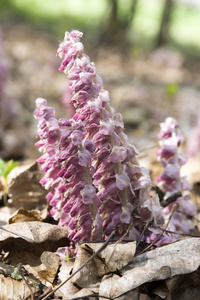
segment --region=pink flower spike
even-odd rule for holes
[[[63,118],[57,121],[53,108],[48,107],[45,99],[38,99],[36,103],[35,117],[38,121],[37,136],[40,140],[36,143],[43,155],[39,160],[45,173],[42,183],[46,188],[50,188],[47,198],[51,206],[51,215],[57,220],[59,225],[69,227],[69,238],[73,245],[80,241],[93,240],[104,240],[114,230],[116,230],[116,238],[124,237],[125,239],[138,238],[147,220],[158,224],[158,211],[151,202],[150,194],[152,183],[147,170],[141,167],[137,158],[139,152],[135,146],[129,144],[127,136],[124,132],[124,125],[122,116],[114,110],[110,103],[109,93],[103,87],[103,81],[96,73],[95,65],[84,52],[84,47],[80,40],[82,33],[74,29],[71,33],[66,32],[64,39],[57,50],[57,54],[62,60],[60,68],[66,75],[68,84],[65,107],[71,107],[74,114],[69,120]],[[177,146],[173,134],[173,129],[178,127],[176,123],[171,124],[169,120],[164,128],[164,136],[172,138],[175,142],[175,148],[166,147],[160,155],[160,159],[173,156]],[[168,181],[170,171],[165,176]],[[161,181],[167,184],[161,176]],[[179,136],[178,143],[182,140]],[[184,187],[186,182],[181,182]],[[178,178],[176,174],[174,181]],[[159,203],[155,204],[159,207]]]
[[[188,233],[193,227],[191,221],[187,219],[196,213],[196,207],[192,200],[190,200],[190,196],[189,192],[191,188],[190,187],[186,177],[181,176],[180,169],[182,165],[186,163],[187,159],[185,155],[179,152],[179,148],[184,140],[179,128],[178,123],[175,119],[171,118],[167,118],[164,123],[161,123],[161,130],[159,133],[161,149],[158,151],[157,155],[158,159],[164,168],[163,172],[157,179],[160,188],[165,194],[164,200],[172,196],[176,193],[181,192],[182,196],[178,198],[175,202],[177,206],[176,211],[173,216],[170,222],[170,226],[173,226],[172,231],[180,233]],[[164,208],[165,223],[167,223],[170,217],[173,204],[169,204],[168,206]],[[178,239],[180,235],[172,235],[167,238],[171,238],[171,241]],[[166,238],[166,233],[162,239],[159,243],[165,242]]]

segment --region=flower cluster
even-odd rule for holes
[[[61,226],[66,226],[70,229],[69,238],[74,242],[81,240],[90,240],[92,235],[93,219],[97,217],[98,199],[96,195],[96,191],[92,184],[91,169],[91,161],[94,149],[93,143],[87,139],[83,141],[84,131],[84,127],[81,121],[76,122],[73,119],[69,121],[65,119],[56,120],[54,110],[46,105],[46,100],[39,98],[36,102],[37,107],[34,113],[36,118],[39,119],[37,135],[41,138],[36,144],[40,151],[45,153],[37,160],[42,166],[42,170],[46,172],[40,183],[47,189],[52,188],[50,192],[47,194],[47,198],[52,208],[50,212]]]
[[[186,163],[187,160],[184,154],[180,153],[178,148],[180,147],[184,140],[179,128],[178,123],[175,119],[171,118],[167,118],[164,123],[161,123],[161,129],[159,133],[160,143],[161,149],[157,153],[157,157],[164,169],[163,173],[157,178],[158,184],[161,189],[165,192],[164,200],[181,191],[182,196],[177,199],[174,203],[177,205],[175,213],[173,215],[168,228],[169,230],[181,233],[189,233],[190,230],[194,228],[193,222],[188,218],[192,216],[196,213],[196,208],[194,203],[190,198],[190,187],[187,180],[185,176],[181,176],[180,169],[182,165]],[[164,210],[164,214],[166,222],[170,216],[172,208],[173,203],[167,206]]]
[[[59,69],[67,75],[68,80],[68,98],[75,110],[75,115],[69,120],[63,119],[56,121],[54,111],[46,106],[46,101],[42,99],[37,100],[36,118],[39,119],[38,132],[40,139],[37,145],[44,154],[38,161],[42,164],[45,175],[41,182],[46,188],[52,188],[47,197],[52,208],[50,213],[63,226],[68,226],[71,230],[69,236],[72,241],[104,239],[115,229],[118,237],[125,236],[130,239],[138,239],[146,221],[151,221],[157,224],[162,221],[162,210],[157,201],[150,197],[151,181],[147,170],[140,166],[136,157],[138,153],[137,149],[128,143],[128,139],[124,132],[124,126],[121,114],[115,112],[110,105],[109,93],[104,89],[102,80],[96,73],[95,66],[84,52],[84,48],[80,40],[82,33],[74,30],[70,33],[66,31],[64,41],[60,44],[57,54],[63,59]]]

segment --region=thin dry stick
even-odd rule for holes
[[[177,205],[178,204],[174,204],[172,208],[171,215],[164,229],[161,229],[162,231],[154,241],[143,250],[138,254],[141,254],[145,252],[155,244],[160,238],[163,234],[164,232],[167,228],[176,209]]]
[[[158,148],[158,145],[154,144],[156,145],[154,145],[144,148],[138,151],[141,152],[139,153],[143,152],[153,149]]]
[[[22,277],[25,282],[25,283],[30,291],[31,300],[34,300],[34,297],[33,292],[28,282],[23,274],[22,269],[22,265],[20,262],[17,267],[19,273]]]
[[[178,192],[169,197],[165,200],[161,202],[162,207],[166,207],[170,204],[174,202],[180,197],[182,197],[182,193],[180,192]]]
[[[77,300],[88,299],[89,297],[93,297],[99,299],[101,298],[106,299],[113,300],[113,298],[108,297],[99,295],[97,294],[92,294],[94,295],[90,295],[79,297],[73,298],[70,300]]]
[[[160,202],[161,206],[164,207],[165,207],[174,202],[180,197],[182,197],[182,192],[180,191],[175,193],[166,199],[164,199],[165,195],[165,194],[158,186],[154,186],[153,185],[152,190],[155,190],[158,195]]]
[[[142,237],[143,237],[145,232],[149,226],[151,222],[152,221],[148,221],[145,225],[141,234],[136,245],[136,247],[137,249],[142,239]]]
[[[116,230],[112,232],[106,241],[99,250],[90,257],[83,265],[70,276],[60,284],[54,289],[48,293],[48,294],[43,297],[43,295],[36,299],[38,300],[45,300],[54,293],[62,286],[68,281],[76,274],[80,271],[90,262],[99,254],[105,249],[115,235],[116,234]]]
[[[124,238],[128,233],[132,225],[132,222],[131,222],[128,228],[125,233],[120,239],[115,242],[115,244],[117,244],[123,241]]]
[[[23,275],[22,273],[21,275],[22,277],[25,282],[25,283],[29,289],[30,291],[30,295],[22,299],[24,300],[29,299],[27,298],[31,297],[31,300],[34,300],[34,295],[32,290],[30,286],[27,281]]]
[[[197,197],[198,199],[197,185],[198,184],[194,183],[193,187],[195,199],[195,203],[197,207],[198,205],[198,201]]]
[[[52,291],[52,287],[50,287],[52,286],[48,287],[42,295],[38,298],[35,300],[44,299],[45,296],[48,296],[48,298],[51,291]]]
[[[176,232],[161,228],[161,227],[153,225],[152,227],[155,228],[157,228],[164,231],[165,232],[173,234],[175,234],[183,236],[195,237],[199,238],[200,236],[191,234],[187,233],[189,234]]]
[[[192,215],[192,219],[199,223],[200,221],[199,219],[193,216]]]

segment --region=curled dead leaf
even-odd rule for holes
[[[77,284],[82,287],[87,287],[96,284],[99,280],[102,277],[107,273],[116,271],[127,265],[131,261],[134,256],[136,247],[136,241],[120,244],[110,244],[96,257],[89,264],[73,277],[72,282]],[[91,255],[98,251],[102,247],[103,243],[91,243],[80,245],[75,261],[74,268],[74,272],[91,257]]]
[[[67,237],[68,235],[68,229],[61,227],[57,225],[53,225],[46,223],[36,221],[34,222],[23,222],[6,225],[0,227],[0,247],[7,251],[17,249],[29,251],[39,255],[44,251],[56,251],[58,247],[66,246],[69,245],[69,241]]]
[[[66,300],[74,298],[74,295],[80,290],[76,287],[75,287],[71,281],[69,281],[59,288],[59,290],[55,293],[62,296],[63,298],[63,300]],[[65,281],[71,274],[73,270],[74,264],[74,259],[69,259],[66,261],[61,260],[61,265],[60,270],[58,274],[58,277],[61,282]]]
[[[41,214],[39,210],[33,210],[29,211],[25,209],[21,208],[18,210],[9,218],[8,223],[9,224],[17,223],[21,222],[38,221],[42,221]]]
[[[46,203],[45,195],[46,197],[47,192],[41,185],[39,182],[42,177],[42,173],[39,164],[35,162],[27,164],[23,166],[19,166],[12,170],[13,171],[9,174],[8,189],[8,194],[12,202],[12,206],[19,208],[22,207],[25,209],[33,209],[39,204]]]
[[[48,251],[44,251],[41,256],[41,258],[40,258],[43,265],[43,269],[37,273],[41,276],[39,277],[41,277],[51,283],[53,283],[54,280],[58,270],[59,266],[60,259],[59,256],[53,253]]]
[[[6,277],[0,274],[0,299],[3,300],[11,300],[25,299],[26,297],[30,297],[31,294],[30,291],[29,287],[27,285],[24,280],[19,281],[14,279],[10,277]],[[38,284],[31,285],[31,289],[33,293],[36,297],[40,295],[41,295],[42,291],[41,289],[41,285],[38,279]],[[32,298],[27,298],[30,299]]]
[[[125,268],[121,270],[123,272],[123,276],[118,279],[113,284],[109,294],[110,298],[115,298],[120,296],[130,291],[135,289],[143,284],[147,282],[162,280],[172,277],[179,274],[187,274],[197,270],[200,264],[200,238],[188,238],[172,244],[170,244],[142,254],[135,257],[133,259]]]

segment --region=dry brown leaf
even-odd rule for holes
[[[61,282],[62,282],[68,278],[71,274],[73,269],[74,263],[74,259],[70,259],[66,261],[63,261],[62,259],[61,263],[60,272],[58,273],[58,277]],[[71,298],[73,298],[74,294],[78,292],[80,290],[76,287],[75,287],[71,281],[66,282],[64,285],[60,287],[57,293],[62,295],[63,298],[64,296],[63,300],[68,298],[64,298],[67,296]]]
[[[170,292],[166,285],[166,283],[164,280],[159,286],[154,289],[152,293],[155,295],[157,295],[159,298],[160,300],[160,298],[163,299],[169,298],[170,300],[171,294],[171,290]]]
[[[82,287],[90,287],[97,283],[106,273],[113,272],[120,269],[125,266],[131,261],[134,256],[136,247],[136,242],[127,242],[129,243],[117,244],[110,244],[96,257],[84,268],[73,277],[72,282],[77,284]],[[87,244],[84,244],[79,247],[74,266],[74,272],[90,258],[92,254],[96,252],[102,247],[103,243],[91,243]]]
[[[35,253],[34,251],[30,252],[31,251],[26,251],[26,249],[22,249],[14,248],[13,251],[11,250],[8,259],[9,257],[9,263],[14,266],[16,266],[20,264],[21,263],[28,273],[32,274],[36,277],[38,278],[39,277],[38,272],[45,268],[44,267],[42,263],[41,264],[40,256],[37,252]],[[43,284],[45,284],[45,279],[44,281],[41,277],[40,279]]]
[[[113,284],[117,283],[116,282],[120,277],[119,275],[113,274],[108,274],[110,275],[105,275],[102,280],[100,284],[99,293],[100,296],[109,297],[110,297],[110,291],[112,288]],[[117,300],[127,300],[129,299],[136,300],[140,299],[140,294],[138,290],[136,289],[137,290],[132,290],[127,293],[126,293],[119,297],[117,297]],[[148,300],[148,298],[143,298],[143,300]],[[100,297],[98,298],[103,300],[103,297]]]
[[[20,281],[14,279],[10,277],[6,277],[1,274],[0,275],[0,300],[16,300],[23,299],[31,295],[31,293],[27,285],[24,280],[20,280]],[[38,291],[40,296],[41,292],[41,289],[40,291],[39,285],[32,285],[31,288],[32,292],[37,296],[36,294]],[[30,299],[32,298],[27,298]]]
[[[120,277],[119,275],[115,274],[107,274],[109,275],[105,275],[102,280],[100,284],[99,295],[101,295],[105,297],[109,297],[110,291],[113,285]]]
[[[73,297],[69,297],[68,295],[64,295],[63,300],[70,300],[76,298],[80,298],[80,300],[82,296],[83,297],[90,295],[94,295],[94,294],[91,289],[87,288],[84,288],[82,289],[78,292],[73,295]],[[89,297],[86,299],[90,300],[94,300],[95,298],[93,297]]]
[[[184,275],[179,275],[175,276],[172,278],[167,279],[163,282],[155,289],[153,290],[153,294],[157,295],[158,296],[163,299],[182,300],[186,300],[190,299],[195,300],[199,300],[200,290],[200,267],[197,271]]]
[[[42,263],[43,267],[43,269],[41,265],[42,270],[38,272],[39,276],[51,283],[53,283],[54,280],[58,270],[59,266],[60,259],[59,256],[53,253],[48,251],[44,251],[41,256],[40,259]]]
[[[100,257],[104,260],[109,270],[109,272],[113,272],[120,269],[128,264],[133,258],[135,254],[136,246],[136,241],[132,241],[134,242],[121,243],[113,244],[108,245],[100,254]],[[96,243],[92,243],[88,245],[90,246],[89,247],[93,249],[94,253],[98,251],[100,247],[100,245]]]
[[[162,280],[172,277],[179,274],[187,274],[197,270],[200,264],[200,238],[188,238],[172,244],[167,245],[137,256],[130,262],[128,266],[124,268],[122,277],[118,279],[113,284],[109,294],[110,298],[115,298],[120,296],[138,287],[147,282]]]
[[[8,188],[8,194],[12,201],[13,206],[18,208],[22,207],[25,209],[33,209],[39,204],[46,203],[45,197],[48,192],[41,186],[39,182],[42,177],[42,173],[39,164],[34,162],[35,163],[30,163],[24,166],[19,166],[14,169],[10,174]]]
[[[42,213],[38,210],[33,210],[29,211],[25,209],[21,208],[18,210],[9,218],[8,223],[9,224],[17,223],[21,222],[38,221],[42,221],[41,214]]]
[[[57,225],[53,225],[46,223],[36,221],[34,222],[24,222],[5,225],[0,228],[0,247],[7,251],[18,249],[23,250],[29,251],[39,255],[44,251],[56,251],[58,247],[66,246],[69,244],[68,235],[68,229],[61,227]]]
[[[138,300],[151,300],[151,299],[148,295],[144,294],[139,294],[139,296]]]
[[[67,282],[62,286],[59,289],[55,294],[55,296],[62,296],[62,299],[65,300],[69,300],[78,297],[82,297],[93,294],[93,292],[91,289],[87,288],[85,288],[81,289],[81,290],[74,285],[71,280]],[[74,264],[74,259],[70,259],[66,261],[61,261],[61,266],[59,274],[58,272],[58,277],[60,280],[62,282],[68,278],[71,274],[73,270]],[[97,287],[97,291],[98,293],[98,289]]]
[[[16,209],[13,207],[4,206],[0,208],[0,226],[6,225],[8,220],[12,215],[14,213]]]
[[[17,249],[17,251],[11,251],[9,257],[9,261],[12,265],[17,266],[20,262],[26,270],[37,278],[40,278],[40,281],[44,284],[46,284],[46,281],[53,283],[54,280],[58,270],[60,261],[59,257],[55,254],[51,252],[47,251],[44,251],[41,256],[41,257],[33,252],[28,251],[20,249]]]
[[[36,221],[34,222],[26,222],[16,223],[8,225],[1,227],[0,232],[0,247],[5,250],[9,252],[9,261],[12,265],[16,267],[20,263],[24,266],[27,271],[37,277],[40,275],[41,282],[45,284],[45,281],[53,282],[58,269],[59,263],[59,257],[53,253],[49,254],[48,258],[45,261],[45,254],[43,254],[42,259],[43,264],[40,259],[40,255],[45,251],[56,251],[59,246],[61,247],[69,244],[68,237],[68,230],[59,226],[40,222]],[[51,258],[55,264],[53,265]]]

